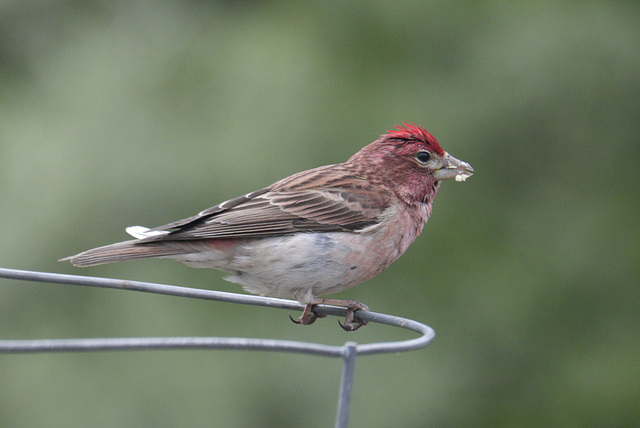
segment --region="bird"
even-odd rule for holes
[[[450,155],[424,127],[403,121],[360,150],[343,163],[323,166],[293,174],[269,186],[223,202],[190,217],[152,228],[133,226],[125,229],[134,239],[95,248],[61,259],[79,267],[84,267],[140,258],[166,258],[176,260],[192,267],[216,269],[230,274],[225,280],[242,285],[247,292],[269,297],[293,299],[305,305],[301,316],[293,322],[310,325],[320,316],[314,310],[316,304],[346,307],[346,317],[342,328],[352,332],[367,323],[355,316],[356,310],[369,311],[368,307],[359,301],[320,297],[345,290],[375,277],[400,257],[420,234],[432,211],[432,204],[442,182],[448,180],[463,181],[474,173],[471,165]]]

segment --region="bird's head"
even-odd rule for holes
[[[363,166],[367,165],[366,169],[373,172],[389,187],[406,202],[410,204],[431,202],[435,196],[441,181],[452,179],[463,181],[473,173],[473,168],[467,163],[457,159],[444,151],[432,134],[422,127],[407,122],[384,134],[377,140],[362,149],[348,160]]]

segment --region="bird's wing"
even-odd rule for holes
[[[174,240],[254,238],[284,235],[299,232],[355,231],[379,223],[383,211],[388,207],[389,195],[382,193],[366,190],[361,186],[350,185],[348,180],[340,180],[321,188],[305,186],[281,186],[275,185],[225,202],[203,211],[195,216],[158,227],[151,230],[169,232],[144,239],[144,242]]]

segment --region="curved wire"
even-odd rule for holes
[[[333,346],[315,343],[283,340],[251,338],[195,337],[142,337],[140,338],[96,338],[29,340],[0,340],[0,353],[31,353],[79,351],[134,350],[163,349],[217,349],[258,350],[301,353],[345,358],[349,348],[353,346],[353,342],[348,342],[343,346]],[[160,284],[125,280],[30,271],[0,268],[0,278],[28,281],[118,289],[224,302],[300,311],[305,307],[296,301]],[[372,312],[356,311],[356,318],[376,323],[407,329],[422,334],[417,338],[403,341],[356,344],[356,355],[362,355],[409,351],[427,346],[435,338],[435,332],[431,327],[409,319]],[[344,316],[347,309],[319,304],[315,310],[320,315]]]

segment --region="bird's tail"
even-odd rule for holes
[[[130,240],[88,250],[75,255],[60,259],[59,261],[70,261],[74,266],[81,267],[85,267],[133,259],[170,256],[188,253],[189,249],[177,242],[141,242],[138,240]]]

